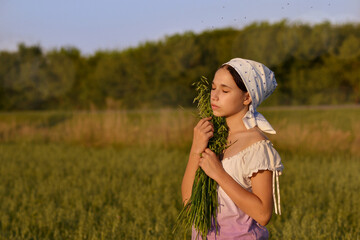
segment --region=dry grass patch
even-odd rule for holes
[[[122,147],[141,146],[150,146],[167,148],[178,147],[187,147],[191,144],[193,128],[197,121],[195,109],[162,109],[160,110],[126,111],[115,111],[59,112],[26,112],[0,114],[0,142],[60,142],[101,147],[110,145]],[[279,109],[265,109],[261,110],[277,131],[276,135],[269,136],[277,149],[294,152],[302,151],[307,152],[320,152],[333,153],[339,151],[348,152],[360,156],[360,120],[360,109]]]

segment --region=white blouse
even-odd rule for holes
[[[280,203],[280,199],[279,182],[278,177],[282,172],[284,168],[280,156],[277,151],[273,148],[273,144],[268,140],[261,140],[253,144],[234,155],[230,157],[224,158],[222,161],[222,165],[227,173],[237,182],[245,189],[251,192],[252,190],[251,181],[250,179],[254,173],[256,173],[261,170],[269,170],[273,172],[273,196],[275,212],[277,214],[281,214]],[[219,194],[226,193],[219,186]],[[277,200],[275,197],[277,194]]]
[[[275,209],[275,213],[280,213],[280,198],[278,176],[283,171],[283,166],[279,155],[269,140],[261,140],[251,145],[233,156],[222,159],[222,164],[226,172],[238,183],[245,189],[252,192],[251,177],[260,170],[269,170],[273,172],[273,194]],[[217,234],[215,227],[213,225],[207,236],[207,240],[216,240],[255,239],[268,239],[269,235],[266,228],[258,223],[240,209],[236,205],[219,185],[218,188],[218,201],[219,205],[217,211],[217,220],[219,231]],[[193,227],[192,234],[192,239],[202,239]],[[275,199],[275,184],[277,187],[277,192],[278,200]]]

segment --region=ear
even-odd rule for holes
[[[244,101],[243,104],[246,105],[250,105],[252,101],[251,98],[250,94],[248,93],[250,92],[246,92],[244,97]]]

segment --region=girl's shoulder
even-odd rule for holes
[[[251,131],[247,131],[239,140],[243,143],[240,147],[239,145],[237,151],[241,151],[241,149],[245,149],[257,143],[264,142],[268,142],[269,140],[268,138],[259,128],[255,127],[256,128],[252,128]]]
[[[247,142],[251,145],[257,142],[264,140],[269,140],[267,136],[257,127],[252,128],[254,129],[253,131],[249,131],[246,137]]]
[[[235,142],[227,149],[224,155],[224,159],[227,159],[232,157],[249,151],[250,150],[256,150],[253,148],[260,144],[269,144],[270,142],[268,138],[259,130],[255,129],[251,129],[251,131],[248,131],[239,135]]]

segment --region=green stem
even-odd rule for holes
[[[200,167],[196,172],[191,197],[178,216],[176,224],[173,233],[180,224],[185,228],[193,226],[203,239],[205,239],[209,231],[214,227],[217,234],[218,230],[216,216],[216,212],[218,207],[217,184],[213,179],[209,178]],[[211,86],[205,77],[203,77],[198,81],[194,83],[194,84],[198,93],[197,97],[193,100],[198,102],[199,118],[212,117],[212,122],[214,126],[214,135],[209,141],[208,147],[216,154],[219,155],[223,152],[226,146],[227,142],[228,128],[225,119],[221,117],[217,117],[213,115],[210,103],[210,98]],[[212,226],[213,222],[215,226]]]

